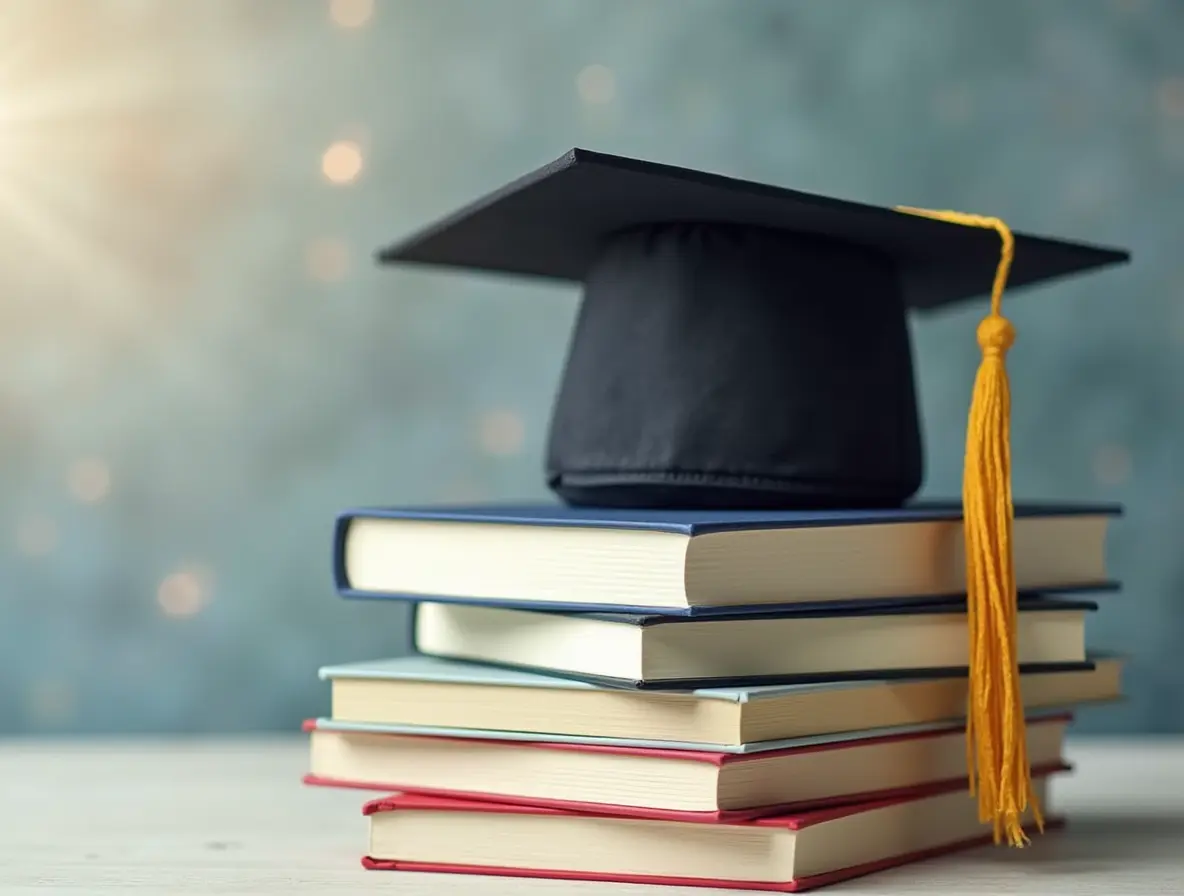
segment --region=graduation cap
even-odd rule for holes
[[[546,461],[546,483],[566,503],[631,508],[864,508],[900,505],[916,495],[923,477],[922,443],[907,315],[990,295],[990,310],[976,333],[984,356],[971,401],[963,498],[972,641],[970,734],[976,741],[980,813],[1013,843],[1024,842],[1018,819],[1031,796],[1015,667],[1008,388],[1003,359],[1015,333],[999,309],[1004,286],[1022,287],[1128,261],[1125,251],[1018,233],[996,218],[905,208],[884,208],[659,164],[576,149],[379,253],[379,261],[489,272],[581,284],[583,293],[551,419]]]

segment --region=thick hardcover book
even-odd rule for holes
[[[508,666],[576,677],[615,687],[677,689],[752,686],[825,681],[965,675],[969,664],[965,603],[843,606],[800,608],[739,617],[709,618],[593,613],[562,613],[431,602],[417,604],[412,628],[415,650],[426,655],[461,661]],[[1081,600],[1034,598],[1022,602],[1018,616],[1017,656],[1021,671],[1063,671],[1088,667],[1084,621],[1097,604]]]
[[[366,869],[406,872],[435,872],[791,892],[803,891],[991,841],[991,834],[977,818],[977,805],[960,786],[921,788],[883,800],[864,801],[840,807],[733,822],[698,822],[654,812],[644,818],[595,816],[566,811],[400,794],[368,802],[362,810],[370,819],[369,848],[362,862]],[[1049,772],[1035,777],[1032,785],[1050,831],[1063,823],[1047,806]],[[1031,830],[1031,806],[1023,819]]]
[[[690,615],[835,601],[926,600],[961,597],[965,591],[965,567],[960,504],[926,503],[893,510],[850,511],[652,511],[582,508],[549,505],[357,509],[340,514],[334,536],[333,567],[337,588],[344,596],[495,604],[542,609],[577,609]],[[1104,546],[1108,525],[1121,508],[1102,504],[1018,504],[1013,536],[1017,585],[1022,592],[1076,591],[1114,587],[1106,571]]]
[[[965,726],[952,725],[904,734],[881,734],[744,754],[616,745],[596,745],[540,741],[526,742],[378,733],[322,727],[314,721],[306,724],[310,739],[310,768],[304,783],[388,792],[411,792],[555,808],[571,808],[594,814],[646,814],[659,811],[689,819],[750,818],[792,808],[812,807],[890,796],[920,786],[967,785]],[[1063,761],[1064,738],[1070,714],[1030,717],[1027,729],[1028,759],[1033,768],[1059,767]]]
[[[416,655],[327,666],[319,670],[320,677],[330,683],[330,712],[333,723],[387,726],[393,731],[446,734],[467,730],[518,739],[584,738],[590,741],[626,738],[654,745],[686,742],[706,751],[745,752],[755,743],[963,720],[968,698],[966,677],[890,679],[734,688],[711,688],[672,692],[604,687],[575,679]],[[1123,657],[1093,651],[1086,656],[1093,668],[1065,672],[1031,673],[1022,676],[1021,693],[1027,711],[1065,709],[1121,699]]]

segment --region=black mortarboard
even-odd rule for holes
[[[380,253],[380,260],[479,270],[583,283],[584,294],[552,416],[546,464],[548,485],[567,503],[651,507],[866,507],[901,504],[919,489],[924,469],[907,314],[908,308],[932,309],[987,294],[1001,256],[999,234],[942,220],[657,164],[576,149]],[[1127,260],[1126,252],[1016,233],[1009,285],[1022,286]]]

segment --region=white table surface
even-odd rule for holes
[[[359,866],[368,831],[359,811],[363,794],[304,787],[298,781],[306,766],[306,743],[300,736],[235,740],[49,741],[0,740],[0,894],[53,893],[252,894],[358,893],[451,894],[593,894],[707,896],[719,890],[369,872]],[[816,891],[829,894],[1083,894],[1184,894],[1184,739],[1167,740],[1071,741],[1068,755],[1077,771],[1054,786],[1053,805],[1069,814],[1070,828],[1038,838],[1035,847],[1021,851],[989,847],[893,870]]]

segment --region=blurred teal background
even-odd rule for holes
[[[1109,560],[1126,591],[1104,597],[1090,640],[1131,654],[1125,705],[1083,712],[1079,731],[1184,731],[1184,243],[1184,4],[1171,1],[841,0],[7,0],[0,12],[0,419],[3,481],[0,612],[0,733],[291,729],[327,707],[318,665],[404,652],[406,614],[400,607],[343,603],[331,591],[328,541],[335,512],[349,504],[545,497],[540,466],[546,422],[578,294],[509,280],[376,268],[374,248],[577,145],[856,199],[999,214],[1017,228],[1128,246],[1135,264],[1006,299],[1020,339],[1011,355],[1016,496],[1121,500],[1129,510],[1112,537]],[[915,320],[931,494],[957,494],[980,306]]]

